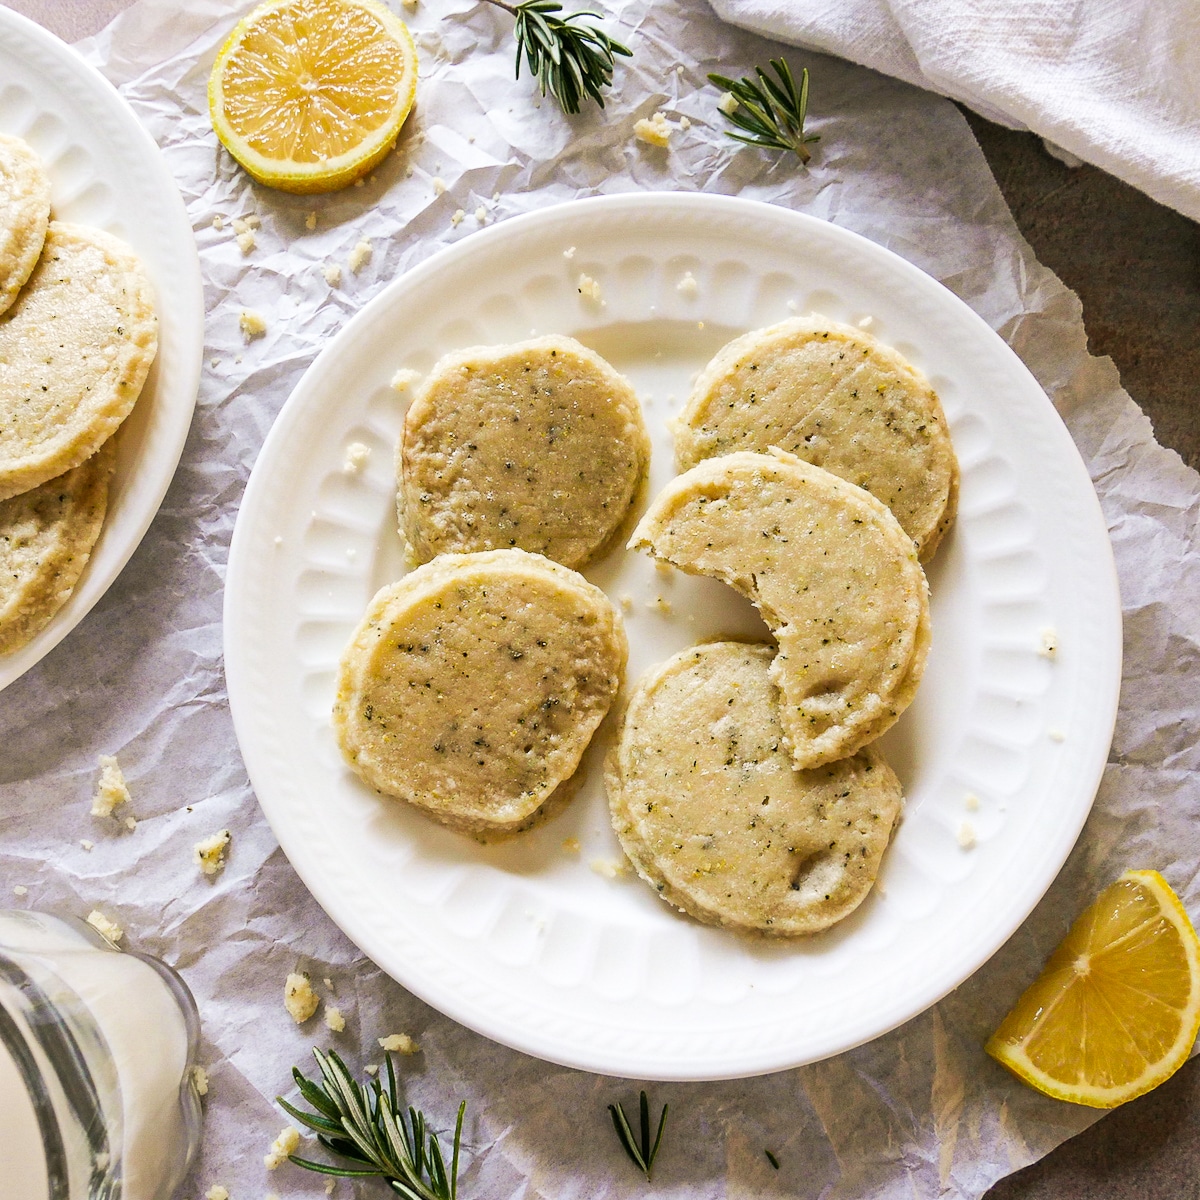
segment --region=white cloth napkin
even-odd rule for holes
[[[796,0],[710,0],[718,14],[730,22],[774,38],[837,55],[958,100],[999,124],[1033,130],[1052,145],[1098,166],[1192,218],[1200,220],[1200,4],[1189,0]]]

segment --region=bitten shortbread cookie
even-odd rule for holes
[[[785,749],[775,686],[769,678],[775,647],[718,641],[684,650],[639,680],[625,712],[619,740],[607,758],[606,781],[613,825],[625,851],[639,873],[666,901],[702,921],[744,932],[793,937],[824,930],[856,909],[872,887],[903,803],[900,782],[874,746],[816,769],[797,771]]]
[[[776,446],[865,489],[888,506],[917,545],[921,561],[929,560],[955,516],[959,468],[940,401],[927,379],[900,354],[862,330],[814,315],[790,320],[742,336],[725,345],[701,373],[675,427],[677,464],[682,472],[706,458],[741,450],[763,452]]]
[[[549,336],[511,345],[466,349],[446,355],[435,366],[408,409],[398,453],[400,527],[417,562],[442,554],[515,547],[546,556],[569,567],[580,567],[613,537],[626,515],[649,463],[650,445],[637,398],[630,384],[601,357],[569,337]]]
[[[691,573],[722,579],[754,602],[780,645],[770,673],[780,690],[780,720],[796,767],[810,768],[851,754],[889,729],[913,697],[922,674],[929,643],[928,589],[915,547],[886,506],[865,491],[792,456],[775,450],[768,454],[740,452],[707,460],[672,481],[654,501],[628,544]]]
[[[511,834],[531,824],[557,789],[572,777],[586,748],[620,688],[628,651],[621,619],[605,594],[568,568],[518,549],[439,557],[376,594],[342,658],[332,724],[347,762],[372,788],[410,802],[447,826],[475,835]]]
[[[15,303],[0,320],[0,499],[24,492],[88,459],[114,433],[136,402],[157,349],[157,325],[149,282],[136,256],[125,243],[101,231],[51,221],[39,263]]]
[[[87,563],[102,526],[106,510],[109,485],[115,461],[115,443],[109,442],[83,464],[29,491],[0,502],[0,653],[9,653],[22,647],[44,628],[69,597]]]
[[[39,157],[23,140],[0,133],[0,314],[9,308],[34,269],[42,250],[50,215],[50,183]]]

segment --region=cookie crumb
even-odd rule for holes
[[[305,219],[305,228],[310,231],[315,230],[317,226],[318,216],[316,210],[308,213]]]
[[[739,106],[739,102],[732,92],[725,92],[718,99],[716,107],[723,113],[728,116],[733,114]]]
[[[1050,660],[1057,659],[1058,643],[1056,630],[1052,627],[1046,627],[1041,630],[1040,639],[1039,655]]]
[[[637,121],[634,126],[634,134],[636,138],[644,143],[661,148],[668,147],[671,134],[673,130],[664,112],[658,111],[649,119],[644,118]]]
[[[206,1200],[230,1200],[230,1195],[227,1189],[223,1185],[213,1184],[206,1193]]]
[[[447,185],[444,180],[439,177],[435,177],[432,181],[432,185],[435,196],[441,196],[447,189]]]
[[[488,216],[486,208],[482,205],[479,205],[475,211],[474,216],[476,221],[481,225],[485,224]]]
[[[355,441],[347,446],[342,466],[343,472],[350,474],[358,474],[364,469],[371,455],[371,448],[363,443]]]
[[[372,246],[367,240],[360,240],[352,250],[348,259],[348,265],[351,271],[357,274],[370,260],[372,256]]]
[[[98,910],[93,910],[86,919],[87,923],[114,944],[119,943],[123,937],[124,932],[121,926]]]
[[[563,251],[563,258],[568,261],[572,261],[576,254],[576,246],[571,246]]]
[[[692,299],[698,296],[699,290],[698,284],[692,273],[688,270],[676,285],[676,290],[687,299]]]
[[[303,1024],[313,1015],[319,1005],[319,996],[312,988],[307,977],[298,973],[289,973],[286,979],[285,987],[284,1006],[297,1025]]]
[[[222,829],[208,838],[196,843],[193,848],[195,860],[204,875],[212,876],[221,872],[225,866],[225,856],[232,836],[228,829]]]
[[[13,887],[13,894],[19,897],[25,896],[28,892],[28,888],[23,885],[18,884]]]
[[[284,1128],[271,1145],[263,1161],[267,1170],[275,1170],[293,1154],[299,1146],[301,1138],[299,1130],[292,1126]]]
[[[322,269],[323,276],[327,284],[331,287],[336,287],[340,285],[341,279],[341,267],[337,264],[331,263],[327,263]]]
[[[398,1053],[402,1055],[409,1056],[417,1054],[420,1049],[418,1043],[407,1034],[392,1034],[378,1040],[379,1047],[386,1051]]]
[[[345,1026],[345,1019],[339,1007],[327,1005],[324,1012],[324,1019],[325,1023],[330,1030],[336,1033],[344,1032]]]
[[[457,228],[467,216],[465,212],[462,208],[458,208],[451,216],[451,226]]]
[[[96,790],[91,802],[91,816],[106,817],[112,816],[115,808],[119,805],[131,803],[131,797],[117,758],[110,755],[100,755],[98,761],[101,771]]]
[[[581,850],[581,844],[579,839],[573,836],[565,838],[561,844],[563,851],[570,854],[579,854]]]
[[[191,1077],[198,1096],[205,1097],[209,1091],[209,1078],[206,1069],[202,1066],[197,1065],[192,1068]]]
[[[604,878],[614,880],[629,873],[629,865],[627,861],[618,861],[597,858],[588,863],[591,870]]]
[[[90,852],[94,848],[94,844],[90,841],[84,838],[80,843],[81,847],[86,851]]]
[[[964,799],[965,808],[969,811],[974,812],[980,810],[980,800],[974,793],[967,793]]]
[[[267,327],[266,321],[262,315],[254,310],[242,309],[239,318],[239,325],[242,332],[248,341],[265,334]]]
[[[236,241],[239,248],[243,256],[247,256],[256,248],[256,240],[254,232],[248,229],[237,234]]]
[[[414,370],[406,368],[400,368],[393,375],[390,381],[390,387],[394,390],[401,392],[408,390],[420,377],[420,373]]]
[[[959,846],[964,850],[970,850],[976,847],[977,841],[974,829],[969,823],[963,822],[958,830],[957,839]]]
[[[586,300],[598,303],[602,302],[602,289],[599,281],[582,272],[577,279],[577,289],[580,295]]]
[[[1060,729],[1056,727],[1049,729],[1048,734],[1051,740],[1057,743],[1063,743],[1066,739],[1066,734]]]

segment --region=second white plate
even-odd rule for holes
[[[447,1015],[517,1049],[578,1068],[639,1078],[700,1079],[763,1073],[822,1058],[874,1037],[922,1011],[973,972],[1006,940],[1053,880],[1087,816],[1110,743],[1120,676],[1120,611],[1108,536],[1087,473],[1048,399],[1009,348],[956,297],[901,259],[833,225],[754,202],[696,195],[640,194],[565,204],[484,230],[407,274],[358,314],[315,362],[276,421],[249,483],[233,540],[225,600],[226,671],[237,733],[258,798],[288,857],[334,921],[387,972]],[[445,350],[562,331],[597,349],[638,386],[654,441],[650,496],[674,474],[667,418],[681,406],[693,375],[730,336],[812,309],[847,323],[863,322],[928,373],[943,400],[963,471],[959,520],[931,566],[934,646],[921,692],[883,746],[906,786],[907,808],[873,896],[834,931],[810,940],[763,945],[700,926],[676,913],[635,877],[610,871],[622,859],[609,825],[599,767],[608,725],[585,758],[586,784],[562,816],[504,846],[482,847],[373,794],[342,763],[328,723],[338,656],[375,589],[404,573],[395,525],[393,452],[404,401],[388,384],[397,367],[426,371]],[[717,582],[660,574],[645,557],[618,550],[584,573],[626,606],[631,679],[684,646],[717,634],[766,632],[751,608]],[[350,442],[372,449],[361,474],[343,468]],[[601,303],[580,295],[581,273],[599,282]]]
[[[90,560],[68,601],[33,640],[12,654],[0,656],[0,690],[44,657],[83,619],[125,566],[155,516],[174,474],[191,422],[200,377],[204,331],[203,293],[196,245],[183,202],[158,148],[116,89],[69,47],[32,22],[0,6],[0,132],[24,138],[41,157],[51,179],[52,217],[104,229],[128,242],[139,255],[154,287],[159,323],[157,356],[137,404],[117,435],[118,452],[105,523]]]

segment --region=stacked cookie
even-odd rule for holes
[[[930,644],[928,589],[918,556],[928,557],[953,519],[958,469],[938,398],[914,367],[861,331],[813,317],[784,323],[734,340],[702,371],[676,430],[680,475],[655,499],[629,544],[687,572],[719,578],[754,601],[777,641],[772,647],[719,642],[686,650],[637,682],[605,775],[614,829],[639,874],[669,902],[703,921],[746,932],[785,936],[816,932],[845,917],[867,896],[901,810],[901,785],[872,742],[890,728],[915,696]]]
[[[118,239],[97,230],[50,220],[49,181],[37,156],[21,140],[0,135],[0,654],[22,647],[46,625],[70,595],[89,558],[103,523],[116,452],[110,439],[135,404],[157,349],[157,326],[150,285],[134,253]]]
[[[363,780],[382,794],[403,799],[440,822],[483,840],[526,828],[569,795],[583,753],[621,687],[628,649],[620,616],[606,596],[575,571],[610,543],[625,521],[649,461],[649,443],[635,391],[606,361],[568,337],[548,337],[508,346],[473,348],[448,355],[437,363],[408,410],[397,454],[399,521],[416,571],[376,594],[342,658],[333,721],[343,755]]]

